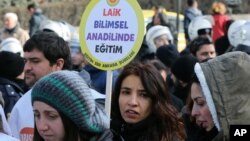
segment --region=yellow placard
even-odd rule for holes
[[[81,48],[85,56],[89,63],[99,69],[104,70],[111,70],[118,69],[129,63],[136,55],[140,49],[144,34],[144,20],[141,8],[140,7],[136,0],[91,0],[82,16],[80,26],[80,38]]]

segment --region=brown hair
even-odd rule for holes
[[[145,135],[147,139],[152,140],[166,141],[170,141],[177,138],[180,140],[185,140],[186,135],[185,132],[184,125],[181,119],[178,114],[177,110],[172,106],[169,93],[168,92],[166,84],[163,79],[159,72],[153,65],[141,63],[132,63],[125,67],[118,78],[114,89],[112,103],[112,118],[117,120],[123,121],[119,108],[119,100],[120,91],[123,80],[127,77],[131,75],[135,75],[139,77],[145,90],[151,99],[152,101],[152,113],[148,116],[152,116],[156,119],[152,127],[150,127],[150,130],[145,129]]]
[[[64,126],[65,134],[64,139],[62,140],[67,141],[75,141],[79,140],[80,141],[89,141],[92,137],[97,136],[100,134],[98,133],[92,133],[80,130],[76,125],[77,124],[75,124],[63,114],[59,112],[60,115]],[[34,132],[33,141],[44,141],[44,140],[40,135],[37,129],[36,124],[35,125]]]

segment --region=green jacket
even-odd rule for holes
[[[239,125],[250,125],[250,57],[248,54],[241,52],[231,52],[215,58],[208,61],[208,62],[197,64],[195,66],[195,72],[201,84],[202,90],[205,96],[208,106],[213,118],[213,120],[219,132],[219,134],[213,139],[220,141],[228,141],[230,136],[229,133],[230,125],[238,124]]]

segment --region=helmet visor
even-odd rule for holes
[[[200,36],[204,35],[208,35],[211,36],[212,30],[211,28],[204,28],[206,29],[202,29],[198,30],[198,35]]]

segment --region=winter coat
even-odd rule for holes
[[[212,37],[214,42],[221,37],[224,36],[225,32],[226,34],[225,25],[228,20],[229,20],[229,16],[225,15],[213,15],[214,24],[212,28],[213,32],[213,33]]]
[[[106,92],[106,76],[107,72],[96,68],[92,66],[89,64],[87,64],[84,68],[90,75],[91,81],[92,83],[91,84],[95,90],[102,94],[105,94]],[[114,85],[119,74],[119,71],[115,70],[114,72],[113,70],[113,77],[112,81]],[[112,85],[113,87],[115,86],[113,85]]]
[[[42,11],[41,9],[37,9],[33,15],[32,16],[30,20],[29,21],[29,36],[31,36],[35,34],[39,29],[40,25],[42,22],[43,21],[47,19],[47,17],[43,15]]]
[[[8,117],[8,113],[9,115],[11,111],[17,101],[21,98],[24,93],[23,89],[16,83],[15,82],[5,78],[0,77],[0,91],[2,94],[2,95],[4,102],[4,111],[6,115],[6,117]]]
[[[152,116],[150,116],[145,119],[139,122],[134,124],[130,124],[126,123],[122,120],[116,119],[112,119],[111,122],[111,129],[118,133],[119,134],[123,137],[124,141],[153,141],[153,140],[153,139],[149,137],[153,136],[157,136],[153,133],[157,132],[155,127],[154,124],[157,124],[157,119]],[[177,138],[175,138],[171,140],[174,141],[181,141]],[[160,141],[158,140],[154,140],[155,141]]]
[[[154,123],[152,118],[147,118],[135,124],[128,124],[123,121],[116,119],[112,119],[111,122],[111,128],[123,137],[125,141],[149,141],[145,138],[148,132],[146,131],[151,127],[152,123]],[[152,128],[151,130],[153,130]]]
[[[24,45],[24,44],[29,38],[28,32],[23,29],[18,25],[12,29],[8,29],[4,28],[0,30],[0,42],[5,39],[9,37],[13,37],[19,40],[22,45]]]
[[[219,134],[213,139],[220,141],[228,141],[230,136],[229,133],[230,125],[236,124],[241,125],[249,125],[250,123],[250,87],[250,57],[248,54],[241,52],[230,52],[215,58],[203,63],[195,65],[195,72],[199,80],[210,111],[215,125],[219,132]]]

